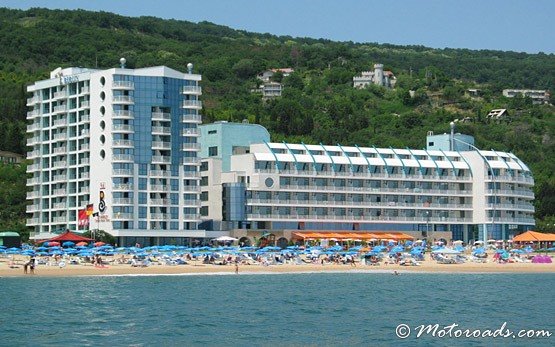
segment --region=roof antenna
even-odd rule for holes
[[[119,58],[121,59],[119,60],[121,68],[124,69],[125,67],[126,59],[122,57],[123,58]]]
[[[188,63],[187,65],[188,73],[191,74],[193,73],[193,65],[192,63]]]

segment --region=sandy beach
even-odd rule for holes
[[[307,264],[295,265],[291,264],[266,266],[260,265],[239,265],[239,274],[252,273],[299,273],[322,272],[358,272],[395,273],[417,272],[434,273],[555,273],[555,263],[546,264],[526,263],[512,263],[502,264],[490,262],[486,263],[440,264],[430,260],[422,261],[420,266],[404,266],[393,264],[382,264],[378,266],[373,266],[357,263],[357,266],[329,264],[324,265],[318,264]],[[20,276],[33,277],[86,276],[125,275],[167,275],[190,274],[209,274],[224,273],[235,274],[235,265],[207,265],[201,264],[173,265],[153,265],[146,267],[133,267],[127,264],[123,265],[108,265],[104,267],[95,267],[91,265],[68,265],[62,268],[57,266],[39,265],[35,270],[35,274],[24,274],[22,263],[18,262],[17,268],[9,268],[8,259],[0,259],[0,277],[16,277]]]

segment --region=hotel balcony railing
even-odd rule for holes
[[[153,141],[152,144],[152,148],[157,149],[171,149],[171,142],[155,141]]]
[[[134,89],[134,82],[128,81],[113,81],[112,87],[114,88],[112,89],[128,89],[126,90]]]
[[[152,156],[152,163],[158,163],[167,164],[171,163],[171,157],[167,156]]]
[[[170,187],[166,185],[151,185],[150,188],[151,191],[162,191],[167,192],[165,191],[170,191]]]
[[[115,220],[133,220],[133,214],[131,213],[114,213],[112,219]]]
[[[64,202],[61,202],[57,203],[53,203],[52,206],[53,209],[62,209],[67,207],[67,204]]]
[[[82,129],[79,133],[80,136],[88,136],[90,134],[90,130],[88,129]]]
[[[199,200],[189,199],[185,199],[181,205],[179,206],[186,207],[200,207],[201,205],[201,201]]]
[[[30,219],[26,219],[26,224],[31,225],[35,225],[40,223],[40,219],[38,218],[28,218]]]
[[[113,140],[112,145],[112,147],[133,147],[134,145],[134,141],[130,140]]]
[[[66,133],[59,133],[54,135],[53,135],[52,139],[55,141],[67,140],[68,137]]]
[[[518,210],[523,210],[531,212],[535,211],[534,205],[530,204],[509,204],[505,203],[495,204],[490,203],[486,205],[488,209],[490,209],[509,210],[509,211],[517,209]]]
[[[187,151],[195,150],[194,151],[200,150],[201,146],[200,147],[200,143],[183,143],[182,148],[182,150]]]
[[[65,196],[67,194],[67,190],[65,189],[55,189],[53,190],[51,195],[56,196]]]
[[[57,147],[52,150],[52,153],[56,154],[67,153],[67,147],[63,146],[65,147]]]
[[[152,120],[155,121],[170,121],[171,119],[171,114],[169,113],[157,112],[153,112],[152,115]]]
[[[202,115],[188,114],[182,116],[182,122],[187,123],[202,123]]]
[[[67,175],[63,174],[65,175],[57,175],[52,177],[51,182],[58,182],[67,180]]]
[[[119,131],[126,132],[133,132],[133,126],[129,125],[121,124],[114,124],[112,127],[112,131],[117,132],[121,132]]]
[[[113,190],[122,191],[132,191],[133,189],[133,185],[129,184],[118,184],[113,186]]]
[[[40,206],[36,204],[34,205],[30,205],[26,206],[26,213],[32,213],[40,211]]]
[[[89,165],[90,163],[90,158],[82,158],[79,160],[79,164],[82,165]]]
[[[187,128],[182,131],[182,136],[193,136],[197,137],[200,136],[200,130],[197,128]]]
[[[490,181],[503,182],[512,182],[527,183],[533,185],[535,180],[531,177],[520,176],[502,175],[498,175],[500,176],[488,176],[488,180]]]
[[[201,109],[202,107],[202,101],[196,100],[184,100],[182,104],[182,108],[190,108]]]
[[[169,177],[171,176],[171,172],[170,171],[160,170],[151,170],[149,176],[158,177]]]
[[[194,221],[200,220],[201,218],[200,214],[184,214],[182,217],[183,220]]]
[[[131,169],[113,169],[112,172],[113,175],[116,176],[133,176],[133,170]]]
[[[327,185],[323,186],[317,185],[303,185],[285,184],[281,184],[280,189],[303,190],[325,190],[328,192],[339,191],[373,193],[378,193],[376,194],[385,193],[410,194],[416,194],[420,195],[424,194],[445,195],[471,195],[473,191],[467,190],[432,189],[412,188],[381,188],[363,187],[331,186]]]
[[[65,119],[57,119],[59,120],[54,120],[52,124],[53,124],[53,127],[64,126],[68,125],[67,124],[67,120]]]
[[[27,145],[30,146],[36,145],[40,143],[40,137],[36,136],[27,139]]]
[[[26,171],[28,173],[40,170],[40,168],[41,168],[39,164],[31,164],[33,165],[28,165]]]
[[[61,105],[53,107],[53,113],[62,113],[67,111],[67,106],[65,105]]]
[[[36,117],[41,115],[40,110],[37,109],[27,112],[27,117],[28,119],[32,119]]]
[[[202,94],[202,87],[198,86],[184,86],[182,89],[182,93],[185,94],[193,94],[198,95]]]
[[[79,107],[82,108],[89,108],[90,104],[90,102],[88,101],[81,101]]]
[[[90,115],[81,115],[80,118],[80,122],[90,122]]]
[[[172,219],[170,213],[151,213],[150,215],[150,219],[153,220],[167,220]]]
[[[88,172],[83,172],[79,174],[79,178],[82,179],[89,179],[90,177],[90,173]]]
[[[486,192],[487,195],[499,196],[500,195],[517,196],[521,196],[525,197],[534,198],[534,192],[530,190],[515,190],[491,189],[487,189]]]
[[[40,184],[41,182],[40,177],[35,177],[31,178],[28,178],[26,182],[27,185],[31,185]]]
[[[64,168],[68,166],[68,162],[66,161],[57,161],[52,163],[52,168]]]
[[[37,96],[33,96],[35,97],[28,98],[27,101],[26,106],[31,106],[37,103],[41,102],[41,98]]]
[[[90,191],[90,187],[88,186],[82,186],[84,187],[79,187],[78,189],[80,194],[89,193]]]
[[[387,202],[365,201],[343,201],[345,200],[338,201],[318,199],[314,197],[308,200],[292,199],[247,199],[247,204],[251,205],[255,204],[266,205],[300,205],[317,206],[345,206],[353,208],[360,207],[365,207],[369,208],[373,207],[388,208],[399,208],[422,209],[448,209],[467,210],[472,209],[472,204],[449,204],[433,203],[428,205],[423,203]]]
[[[188,185],[190,186],[185,185],[187,186],[183,186],[183,192],[200,192],[201,190],[201,186],[194,186]]]
[[[199,178],[201,177],[201,173],[198,171],[184,171],[184,177],[187,178]]]
[[[166,134],[171,134],[171,128],[169,127],[157,126],[153,126],[152,129],[152,133],[161,134],[168,135]]]
[[[270,219],[291,220],[333,220],[337,221],[356,220],[364,220],[371,221],[375,220],[384,221],[414,222],[423,224],[427,222],[425,217],[409,216],[391,216],[383,215],[379,216],[371,215],[366,216],[364,215],[333,215],[327,214],[323,215],[311,214],[289,214],[267,213],[247,213],[247,219],[259,219],[266,220]],[[438,217],[429,220],[429,223],[454,222],[461,223],[472,223],[472,218],[450,217]]]
[[[54,93],[53,95],[53,99],[66,98],[68,96],[67,91],[63,90],[65,91],[59,91]]]
[[[38,123],[35,123],[27,125],[27,132],[31,132],[38,131],[42,129],[41,125]]]
[[[90,149],[90,145],[86,143],[87,144],[81,144],[80,149],[82,151],[88,151]]]
[[[115,205],[132,205],[133,203],[133,199],[127,198],[114,198],[112,203]]]
[[[130,119],[134,119],[134,114],[132,111],[126,110],[117,110],[113,112],[113,118]]]
[[[40,198],[41,196],[41,195],[40,191],[30,191],[31,192],[27,192],[26,196],[28,200],[29,199]]]
[[[84,88],[83,86],[80,90],[80,94],[86,94],[90,93],[90,88],[86,86]]]
[[[199,164],[201,162],[201,158],[199,157],[183,157],[182,160],[182,164]]]
[[[27,159],[32,159],[36,158],[40,156],[40,150],[35,150],[33,151],[27,152]]]
[[[114,156],[113,154],[112,161],[115,162],[132,162],[134,161],[134,157],[133,155],[125,154],[115,154]]]
[[[134,103],[134,99],[132,96],[122,95],[115,95],[117,96],[113,96],[113,103],[118,103],[129,104]]]
[[[171,203],[172,202],[168,199],[149,199],[150,205],[170,205]]]
[[[336,176],[352,177],[392,179],[410,181],[414,180],[419,181],[427,180],[434,181],[467,181],[471,180],[471,176],[445,176],[427,175],[415,174],[411,175],[379,173],[359,172],[344,171],[340,172],[329,170],[324,171],[306,170],[290,170],[280,169],[279,173],[284,175],[307,176],[323,176],[338,177]],[[278,173],[278,170],[274,168],[268,169],[256,169],[255,172],[260,173]]]

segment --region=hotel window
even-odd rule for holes
[[[218,148],[217,146],[213,146],[208,148],[208,155],[211,156],[217,156],[218,154]]]

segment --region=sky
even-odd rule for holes
[[[555,0],[273,0],[85,0],[0,0],[0,7],[27,9],[33,7],[42,7],[54,9],[82,9],[112,12],[127,16],[151,16],[184,20],[194,22],[206,21],[252,32],[299,37],[324,38],[329,40],[410,45],[421,45],[434,48],[453,48],[486,49],[534,53],[555,53],[554,35],[555,31]]]

